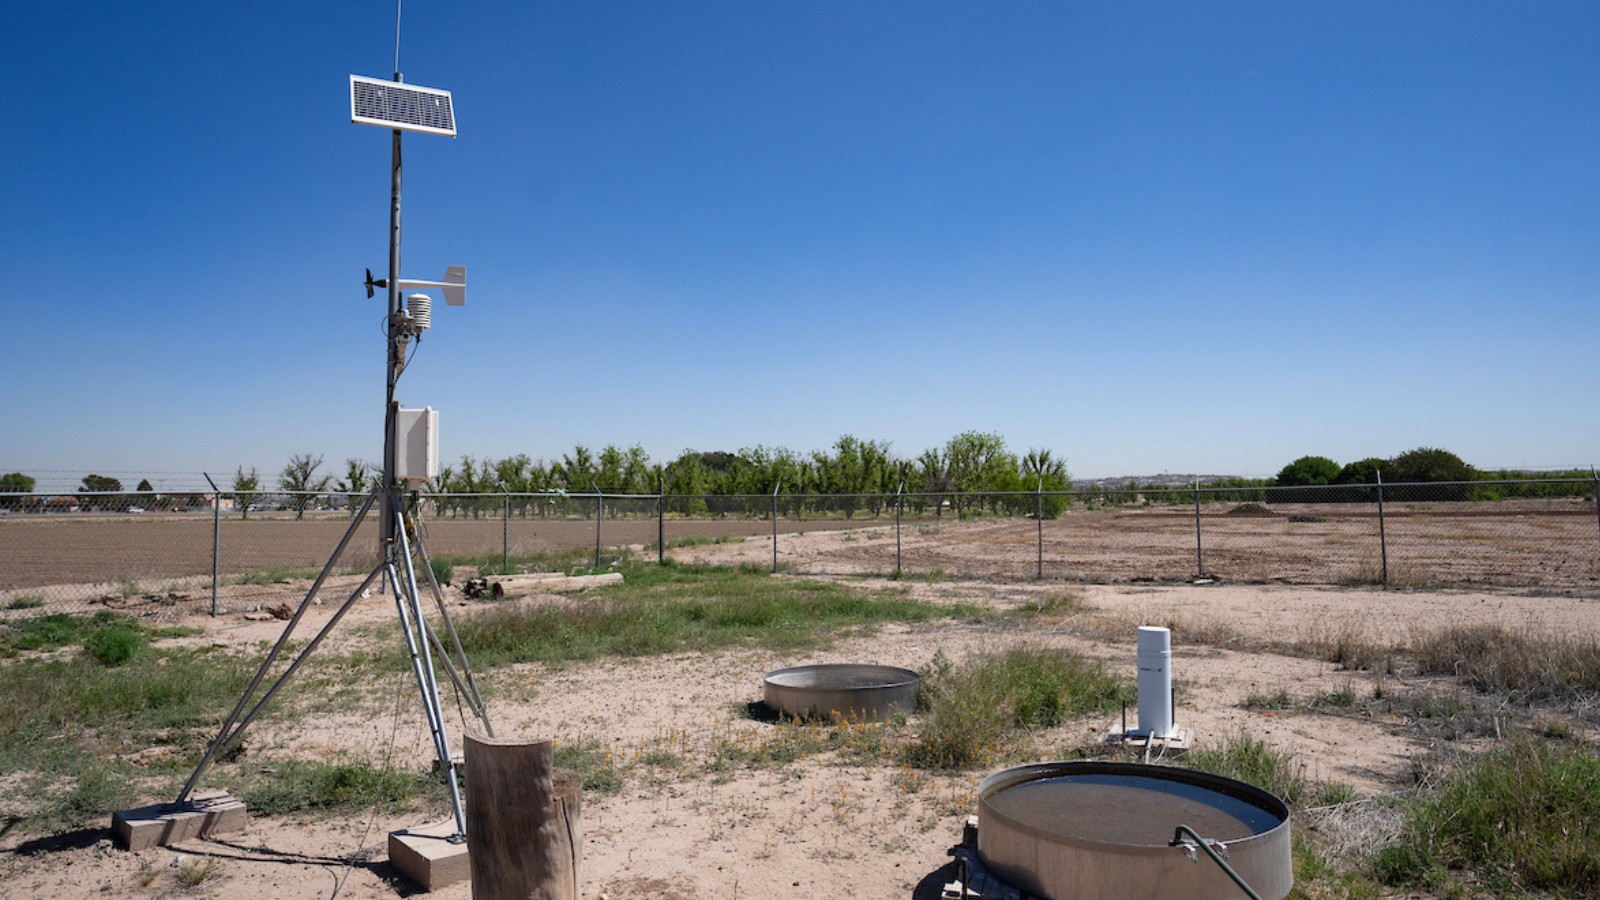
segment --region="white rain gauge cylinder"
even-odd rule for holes
[[[1154,738],[1169,738],[1174,736],[1175,729],[1173,705],[1171,661],[1171,630],[1164,627],[1142,626],[1138,628],[1137,647],[1138,733]]]

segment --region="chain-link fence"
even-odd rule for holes
[[[1594,480],[1523,481],[1239,488],[1185,487],[984,493],[671,495],[543,494],[422,494],[416,499],[419,526],[434,560],[512,567],[538,556],[564,552],[580,564],[604,567],[625,551],[642,558],[757,566],[800,574],[901,576],[1084,582],[1171,582],[1201,579],[1254,583],[1520,589],[1600,596],[1600,517]],[[283,601],[287,584],[314,577],[338,546],[363,498],[334,493],[79,494],[0,494],[0,618],[107,608],[147,612],[259,612]],[[328,592],[358,581],[379,559],[376,513],[356,528]]]

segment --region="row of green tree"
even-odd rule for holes
[[[879,513],[894,493],[992,495],[1029,491],[1067,491],[1071,481],[1064,462],[1047,449],[1035,449],[1019,456],[1008,449],[1003,436],[967,431],[911,460],[894,455],[888,442],[842,436],[827,450],[808,453],[758,446],[736,452],[687,450],[668,462],[656,464],[639,444],[625,448],[609,444],[597,452],[581,444],[555,461],[535,460],[523,453],[501,459],[462,456],[458,462],[442,466],[439,475],[424,486],[427,492],[453,495],[516,494],[523,514],[533,507],[528,495],[595,494],[620,495],[666,493],[689,514],[715,512],[713,497],[823,496],[834,497],[833,504],[848,516],[860,508]],[[278,490],[288,493],[286,503],[300,515],[322,493],[339,494],[351,500],[370,491],[380,478],[377,467],[357,459],[346,459],[343,475],[322,474],[322,456],[296,453],[278,475]],[[264,495],[258,472],[239,468],[231,488],[247,516],[251,501]],[[448,508],[476,514],[488,508],[487,503],[449,497],[438,500]],[[964,512],[960,504],[986,506],[1002,502],[977,495],[951,499],[955,512]]]
[[[1387,459],[1370,457],[1341,465],[1327,456],[1305,455],[1286,465],[1270,482],[1272,499],[1316,501],[1363,500],[1375,496],[1377,483],[1402,485],[1384,495],[1397,500],[1495,500],[1522,497],[1590,496],[1593,492],[1594,471],[1574,470],[1536,473],[1478,469],[1448,450],[1421,446]],[[1334,486],[1350,486],[1344,491],[1322,489]],[[1297,491],[1293,488],[1318,488]]]
[[[1003,495],[1034,491],[1061,492],[1071,488],[1065,463],[1046,448],[1015,455],[997,433],[964,432],[914,458],[896,457],[888,443],[842,435],[828,450],[805,453],[761,446],[731,452],[686,450],[666,463],[656,464],[639,445],[623,448],[608,444],[597,453],[582,445],[550,463],[520,454],[500,459],[463,456],[424,487],[430,492],[457,495],[668,494],[676,512],[688,514],[738,510],[777,491],[793,513],[802,502],[812,509],[882,513],[891,496],[902,490],[919,513],[930,502],[957,512],[1031,507],[1027,499]],[[1592,492],[1592,470],[1538,473],[1479,470],[1445,449],[1422,447],[1387,458],[1369,457],[1342,465],[1327,456],[1307,455],[1292,461],[1270,479],[1209,480],[1204,500],[1301,502],[1373,500],[1377,481],[1400,486],[1386,495],[1395,500],[1493,500],[1514,497],[1586,496]],[[231,487],[235,504],[243,517],[263,505],[283,506],[299,514],[334,497],[342,504],[355,504],[381,481],[379,468],[360,459],[347,459],[342,475],[324,473],[322,455],[296,453],[277,474],[277,490],[269,493],[255,469],[237,469]],[[1098,492],[1110,503],[1138,495],[1148,502],[1187,502],[1193,496],[1171,486],[1130,484]],[[144,478],[135,489],[135,501],[158,509],[186,503],[189,495],[160,493]],[[0,476],[0,494],[31,494],[36,486],[33,477],[16,472]],[[83,479],[79,494],[122,492],[121,480],[92,473]],[[488,508],[486,502],[445,498],[439,501],[448,512],[477,515]],[[1050,497],[1043,512],[1053,517],[1065,504],[1064,498]],[[527,515],[535,504],[519,501],[519,513]]]

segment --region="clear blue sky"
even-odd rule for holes
[[[1269,474],[1304,453],[1349,460],[1439,445],[1482,467],[1600,463],[1596,310],[1600,268],[1600,4],[1443,2],[1150,4],[809,2],[457,3],[410,0],[404,9],[400,64],[408,82],[453,91],[460,138],[405,137],[404,276],[432,279],[453,263],[469,266],[468,306],[440,307],[399,392],[402,403],[441,409],[444,455],[559,457],[575,445],[640,444],[659,462],[685,450],[824,449],[844,433],[884,441],[908,458],[967,429],[1000,433],[1015,452],[1048,447],[1078,476],[1171,472]],[[0,245],[8,282],[0,472],[221,473],[243,466],[274,475],[293,453],[381,458],[383,300],[364,297],[361,270],[386,268],[389,133],[348,122],[348,74],[388,77],[394,68],[393,3],[101,3],[13,8],[0,67],[8,93]]]

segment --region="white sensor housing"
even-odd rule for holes
[[[422,483],[437,477],[439,470],[438,439],[438,411],[430,407],[418,409],[399,408],[396,417],[396,478],[411,484],[414,489]]]
[[[415,293],[408,296],[406,303],[409,316],[412,320],[412,329],[418,332],[431,328],[431,306],[432,298],[423,293]]]

